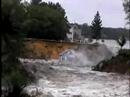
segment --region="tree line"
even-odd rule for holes
[[[25,28],[25,31],[23,31],[28,33],[27,36],[29,38],[38,38],[42,39],[59,40],[65,40],[66,38],[66,34],[69,30],[69,25],[67,24],[69,24],[67,19],[65,11],[61,6],[59,3],[53,4],[55,3],[50,2],[48,3],[44,2],[40,2],[40,0],[36,3],[36,0],[32,0],[31,4],[29,4],[26,6],[27,14],[26,12],[27,16],[27,19],[24,24]]]
[[[129,38],[130,33],[128,29],[122,28],[118,28],[106,27],[102,27],[101,33],[101,37],[99,38],[104,39],[108,39],[117,40],[122,33],[123,33],[126,39],[129,40],[130,40],[130,36]],[[89,25],[86,23],[82,24],[83,25],[79,24],[78,23],[79,27],[78,25],[79,29],[81,29],[81,33],[83,37],[84,36],[86,38],[90,38],[91,36],[91,29],[90,25]]]

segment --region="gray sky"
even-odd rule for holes
[[[68,17],[69,22],[74,23],[75,23],[75,22],[80,24],[84,23],[88,23],[90,25],[93,19],[95,14],[96,14],[97,10],[99,11],[102,21],[103,26],[106,27],[116,27],[114,28],[121,27],[125,27],[125,22],[126,22],[124,18],[125,18],[125,14],[123,10],[122,1],[123,0],[42,0],[44,1],[48,1],[46,2],[50,1],[55,3],[58,2],[59,2],[64,9],[65,9],[67,17]]]

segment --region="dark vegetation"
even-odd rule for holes
[[[100,15],[98,11],[97,12],[95,16],[93,21],[92,22],[91,27],[90,25],[91,31],[91,38],[92,38],[97,40],[101,38],[101,34],[102,26],[102,20],[100,19]]]
[[[126,17],[127,23],[129,26],[130,28],[130,0],[123,0],[123,4],[125,13],[126,13]]]
[[[20,63],[18,58],[21,54],[23,50],[24,45],[23,40],[27,37],[33,36],[35,38],[44,38],[56,40],[62,40],[66,38],[66,33],[68,29],[68,23],[66,15],[65,17],[65,12],[63,8],[61,7],[59,3],[55,4],[51,3],[46,3],[42,2],[40,3],[41,0],[32,0],[31,4],[26,2],[22,3],[21,4],[21,0],[3,0],[1,1],[2,11],[2,17],[1,21],[2,27],[1,26],[2,30],[1,38],[2,42],[1,51],[2,55],[1,59],[2,63],[2,88],[1,86],[2,92],[2,96],[5,97],[25,97],[29,95],[22,93],[23,88],[31,82],[32,82],[36,79],[26,71],[24,66]]]
[[[97,66],[93,67],[93,70],[107,72],[114,72],[118,73],[125,74],[125,73],[130,74],[130,50],[122,49],[120,50],[118,55],[113,57],[109,60],[105,60],[99,63]]]
[[[18,57],[19,57],[21,53],[23,45],[23,40],[25,36],[25,33],[23,33],[23,26],[22,26],[24,22],[25,14],[23,7],[23,5],[17,0],[2,0],[2,22],[1,20],[2,26],[1,40],[2,44],[1,49],[2,57],[1,55],[2,69],[2,87],[1,85],[2,92],[2,96],[7,97],[24,97],[29,95],[22,93],[23,88],[29,83],[32,81],[33,81],[33,77],[29,75],[21,63],[19,62]]]
[[[66,33],[69,32],[69,27],[68,23],[67,18],[65,15],[65,11],[61,6],[59,3],[54,4],[54,3],[37,2],[36,4],[36,1],[34,5],[33,3],[28,5],[27,7],[26,5],[27,14],[26,12],[27,16],[27,20],[26,20],[24,25],[25,29],[25,32],[28,32],[27,37],[30,38],[48,39],[53,40],[65,40],[66,38]]]

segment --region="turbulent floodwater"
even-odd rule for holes
[[[124,75],[112,73],[93,71],[91,69],[92,64],[96,64],[102,60],[109,58],[105,56],[107,56],[111,57],[113,55],[118,51],[116,48],[111,49],[115,51],[109,52],[109,50],[111,47],[107,48],[104,45],[100,47],[92,50],[93,52],[94,50],[94,55],[88,48],[84,49],[80,48],[82,53],[77,52],[79,53],[77,55],[75,50],[70,50],[66,53],[65,51],[64,56],[67,58],[62,58],[58,60],[48,60],[50,61],[41,60],[21,59],[21,61],[30,73],[34,74],[37,78],[37,82],[32,84],[25,88],[26,91],[31,95],[39,95],[36,97],[128,97],[130,96],[129,85],[129,79],[130,79],[128,75]],[[81,63],[77,63],[81,60],[85,60],[84,59],[88,60]],[[89,51],[86,54],[81,50]],[[75,59],[73,58],[77,58],[74,62],[70,62]],[[97,60],[95,59],[96,57],[101,57],[96,59],[99,59]],[[67,60],[71,58],[73,59],[71,60]],[[97,61],[94,62],[93,63],[94,59]]]
[[[31,85],[26,88],[28,92],[31,95],[41,94],[37,97],[129,97],[129,76],[127,75],[121,75],[112,73],[108,73],[102,72],[92,71],[85,66],[80,66],[82,67],[76,66],[74,67],[70,65],[69,66],[67,65],[62,66],[60,65],[47,66],[47,63],[44,67],[43,64],[36,62],[31,63],[31,61],[28,65],[30,64],[36,67],[40,71],[35,72],[35,73],[38,78],[37,82],[36,83]],[[39,66],[35,66],[36,63]],[[47,96],[42,96],[45,95]],[[36,92],[37,90],[37,93]],[[79,95],[81,96],[78,96]]]

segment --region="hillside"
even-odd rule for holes
[[[129,31],[128,33],[128,30],[121,28],[108,28],[104,27],[102,30],[102,37],[106,39],[114,39],[114,40],[118,39],[118,36],[119,38],[122,32],[125,34],[126,39],[130,39],[129,37],[130,33]]]

